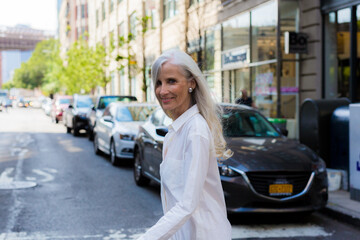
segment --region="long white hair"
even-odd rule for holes
[[[196,87],[191,94],[193,103],[197,105],[200,113],[204,118],[206,120],[212,134],[214,141],[216,156],[219,160],[224,160],[232,156],[232,152],[230,149],[226,149],[226,142],[223,136],[223,131],[220,118],[222,113],[221,107],[216,104],[215,99],[212,98],[210,90],[206,81],[201,71],[193,59],[183,51],[175,49],[164,52],[152,65],[152,80],[155,87],[156,85],[157,79],[162,67],[165,62],[170,62],[175,65],[179,66],[187,80],[191,82],[192,78],[196,83]]]

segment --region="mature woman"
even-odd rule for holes
[[[179,50],[171,50],[161,55],[152,66],[152,77],[155,88],[155,94],[163,110],[173,121],[164,140],[163,153],[163,161],[160,166],[161,184],[161,196],[164,216],[139,239],[209,240],[231,240],[231,226],[227,218],[224,198],[216,158],[224,159],[231,155],[231,151],[226,149],[226,144],[222,134],[222,127],[218,117],[219,109],[214,102],[206,82],[199,68],[189,55]]]

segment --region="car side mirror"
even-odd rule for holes
[[[113,123],[113,120],[111,116],[103,116],[103,120],[106,122],[110,122]]]
[[[283,135],[287,137],[288,135],[288,130],[284,128],[278,128],[279,132]]]
[[[157,135],[165,137],[164,136],[168,133],[168,129],[166,128],[157,128],[156,131]]]
[[[93,104],[91,108],[93,110],[91,111],[96,111],[95,106]]]

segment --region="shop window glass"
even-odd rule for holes
[[[338,65],[337,52],[337,46],[336,23],[336,12],[331,12],[325,16],[325,37],[326,41],[324,41],[325,54],[324,58],[325,70],[325,98],[330,99],[337,98],[337,75],[338,70],[337,65]]]
[[[220,69],[221,67],[221,29],[220,25],[217,25],[205,31],[205,69],[208,70]]]
[[[356,13],[357,23],[356,21],[357,25],[357,61],[356,78],[357,83],[356,86],[356,97],[355,101],[358,102],[360,102],[360,4],[359,6],[358,4]]]
[[[252,78],[252,86],[253,86],[251,95],[253,99],[255,106],[264,116],[269,117],[277,117],[277,98],[276,67],[276,63],[271,64],[266,64],[254,67],[251,68]]]
[[[252,55],[252,62],[264,61],[267,60],[276,59],[276,37],[277,15],[277,6],[276,2],[272,1],[271,2],[263,4],[251,11],[251,17],[252,31],[251,29],[252,39],[251,49]]]
[[[281,38],[281,42],[282,58],[285,59],[290,59],[295,60],[296,58],[296,54],[285,54],[284,48],[284,33],[287,32],[298,32],[299,18],[299,11],[298,2],[296,1],[282,1],[279,8],[280,12],[280,20]]]
[[[337,87],[338,85],[337,97],[349,97],[349,91],[350,69],[350,30],[351,12],[349,8],[345,9],[339,10],[337,15],[338,19],[337,23],[337,48],[338,70],[338,76]]]
[[[242,14],[223,23],[223,50],[227,50],[232,49],[246,45],[249,45],[249,38],[250,16],[249,12],[246,12]]]
[[[177,10],[177,0],[164,0],[163,5],[163,21],[164,21],[176,15],[178,11]]]

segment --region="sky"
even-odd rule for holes
[[[5,26],[13,27],[17,24],[21,24],[28,25],[34,29],[50,31],[56,34],[57,24],[57,0],[0,0],[0,25]]]

